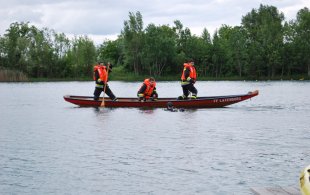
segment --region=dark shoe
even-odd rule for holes
[[[115,98],[111,101],[119,101],[117,100],[119,99]]]
[[[152,97],[149,99],[152,101],[157,101],[159,99]]]
[[[187,100],[189,98],[187,97],[183,95],[184,96],[180,96],[176,99],[181,100]]]
[[[180,96],[176,99],[179,100],[184,100],[184,97],[182,96]]]

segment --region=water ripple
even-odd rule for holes
[[[249,188],[255,186],[289,186],[298,181],[300,170],[310,163],[309,133],[310,103],[309,83],[284,82],[197,82],[200,94],[211,95],[237,94],[257,88],[261,94],[251,100],[220,109],[194,109],[174,113],[166,112],[162,109],[133,109],[81,108],[64,102],[62,96],[71,92],[79,95],[92,93],[93,82],[60,82],[58,83],[48,83],[26,84],[21,87],[13,84],[4,88],[0,83],[0,194],[232,194],[251,194]],[[112,82],[113,89],[121,95],[125,96],[140,85],[139,83]],[[159,82],[159,89],[163,95],[165,91],[171,95],[180,94],[177,82]],[[23,101],[18,94],[23,94]]]

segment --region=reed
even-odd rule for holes
[[[23,82],[28,81],[28,79],[27,75],[20,71],[12,70],[1,68],[0,69],[0,82]]]

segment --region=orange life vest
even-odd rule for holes
[[[151,96],[156,85],[156,83],[157,82],[153,81],[153,85],[151,85],[151,83],[149,79],[145,79],[144,82],[144,83],[146,86],[146,90],[144,92],[144,97],[147,99],[149,99]]]
[[[194,66],[190,64],[186,63],[184,63],[184,67],[183,72],[181,78],[182,81],[186,80],[188,78],[185,78],[184,74],[186,69],[189,69],[190,70],[190,74],[189,77],[195,81],[196,81],[197,77],[196,70]]]
[[[95,72],[98,71],[99,77],[101,80],[102,81],[106,83],[108,78],[107,75],[107,73],[106,66],[96,65],[95,67],[94,65],[93,78],[95,80],[96,80],[95,76]]]

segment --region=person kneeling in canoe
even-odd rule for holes
[[[145,101],[147,100],[156,101],[158,97],[158,95],[156,91],[156,83],[154,78],[152,77],[149,78],[144,80],[144,81],[137,94],[139,101]]]
[[[112,64],[108,63],[108,65],[106,66],[104,66],[103,62],[101,62],[97,64],[99,65],[94,66],[93,80],[94,78],[96,85],[94,92],[94,100],[99,100],[99,95],[100,97],[101,92],[105,92],[110,98],[111,100],[116,101],[118,100],[109,87],[107,83],[108,81],[108,75],[112,70]],[[107,69],[108,66],[108,71]]]
[[[178,100],[181,100],[188,99],[189,93],[190,91],[192,94],[191,100],[192,99],[196,99],[198,91],[197,90],[194,86],[195,83],[197,78],[196,69],[194,65],[194,61],[191,59],[184,63],[184,65],[183,72],[181,78],[181,84],[183,92],[183,95],[178,97]]]

